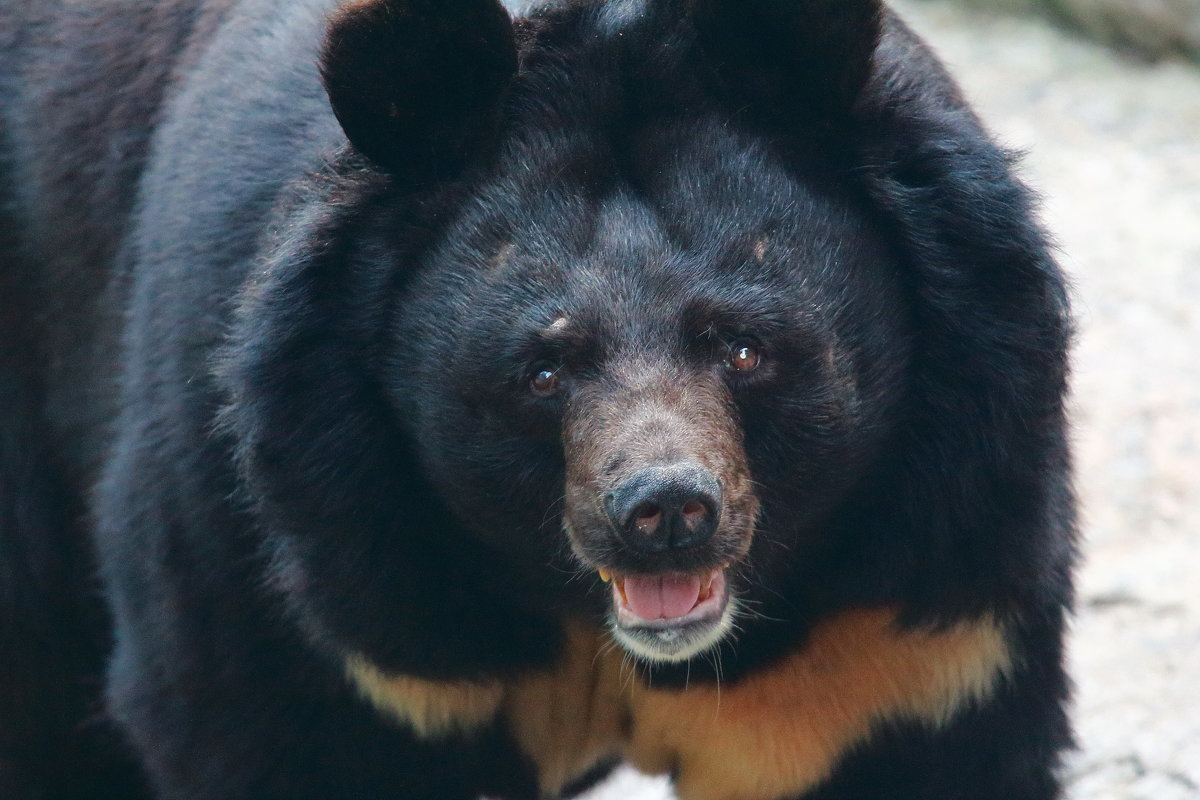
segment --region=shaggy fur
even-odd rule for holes
[[[1069,324],[1064,286],[1022,184],[926,46],[875,0],[562,0],[514,19],[493,0],[165,0],[149,3],[14,0],[0,6],[0,794],[22,799],[156,796],[176,800],[534,797],[576,792],[621,759],[674,776],[684,800],[1052,800],[1059,755],[1069,744],[1061,638],[1071,596],[1074,523],[1063,406]],[[726,568],[728,615],[678,659],[621,634],[610,590],[597,572],[672,574]],[[613,503],[667,502],[653,478],[703,499],[704,533],[644,542],[614,517]],[[750,346],[754,368],[735,370],[733,352]]]

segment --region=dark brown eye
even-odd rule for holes
[[[734,343],[730,349],[725,362],[727,368],[735,372],[746,373],[753,371],[760,365],[762,358],[760,349],[756,342],[741,340]]]
[[[550,366],[543,366],[536,368],[530,381],[530,388],[535,394],[545,397],[552,395],[559,389],[560,381],[557,368]]]

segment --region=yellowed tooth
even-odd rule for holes
[[[702,580],[700,592],[702,597],[710,589],[716,573],[710,573]]]
[[[611,572],[605,569],[598,569],[598,573],[600,577],[603,582],[607,583],[611,582],[613,577]]]

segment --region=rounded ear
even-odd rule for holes
[[[361,153],[405,181],[420,182],[448,177],[462,169],[494,129],[500,95],[517,68],[517,52],[510,18],[497,0],[361,0],[344,4],[330,19],[320,64],[323,79],[334,112],[350,142]]]
[[[760,110],[774,116],[826,117],[848,113],[864,86],[870,73],[872,57],[880,41],[883,9],[880,0],[694,0],[694,17],[697,30],[728,91],[757,104]]]

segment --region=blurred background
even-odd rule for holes
[[[1070,658],[1077,687],[1075,716],[1081,747],[1069,763],[1070,800],[1200,800],[1200,0],[893,0],[894,7],[935,47],[1002,142],[1026,152],[1022,173],[1044,198],[1043,217],[1060,244],[1060,259],[1072,278],[1079,336],[1074,355],[1074,417],[1078,491],[1082,501],[1083,556]],[[588,800],[661,800],[671,797],[665,783],[623,773]]]

